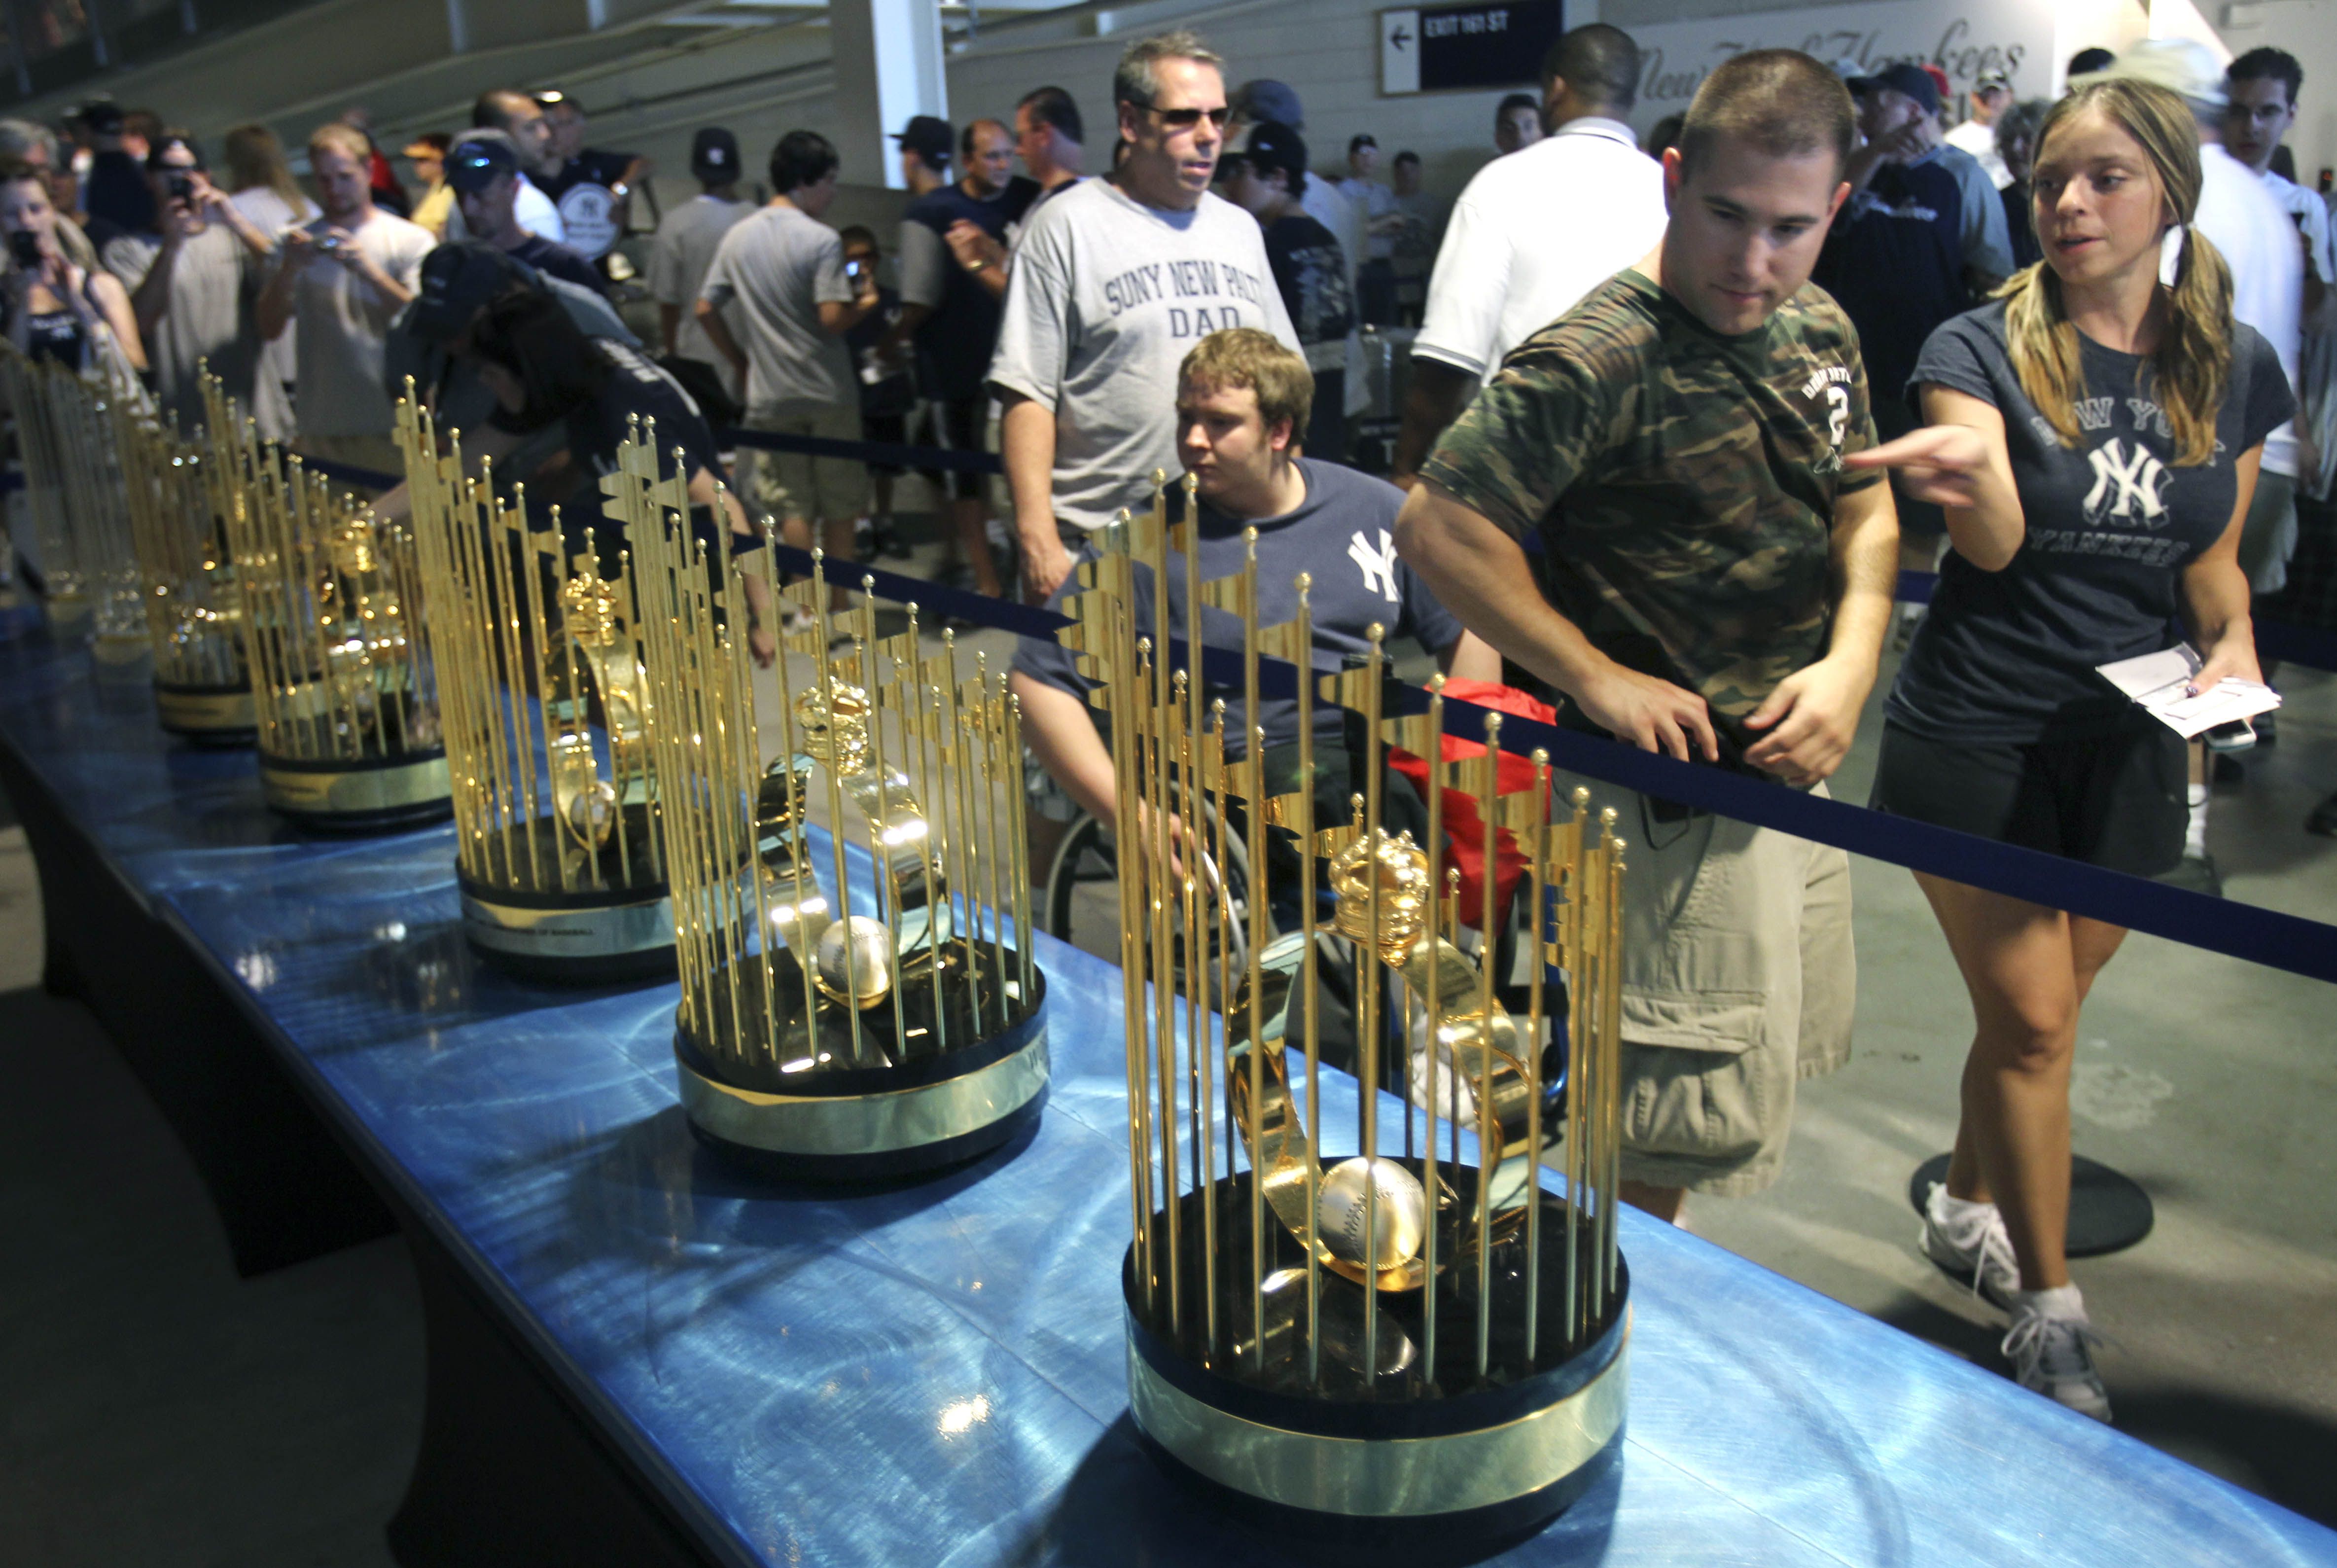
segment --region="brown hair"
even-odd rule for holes
[[[1218,390],[1247,388],[1254,391],[1263,421],[1269,428],[1280,420],[1289,420],[1293,440],[1303,438],[1310,419],[1315,391],[1314,377],[1303,357],[1262,329],[1242,327],[1220,330],[1206,337],[1188,352],[1179,368],[1179,384]]]
[[[224,134],[223,150],[230,193],[265,186],[279,196],[297,215],[311,206],[290,172],[279,139],[268,126],[254,122],[233,126]]]
[[[1791,158],[1831,150],[1839,167],[1846,162],[1855,144],[1856,110],[1841,78],[1831,69],[1801,51],[1775,48],[1739,53],[1714,69],[1700,85],[1684,118],[1677,142],[1683,174],[1697,166],[1723,142],[1744,143],[1770,157]]]
[[[2185,101],[2163,86],[2115,77],[2080,88],[2054,103],[2037,136],[2033,155],[2040,161],[2054,132],[2084,113],[2100,112],[2142,148],[2161,190],[2172,222],[2186,226],[2175,282],[2168,293],[2168,328],[2148,361],[2149,389],[2168,419],[2178,467],[2207,464],[2215,455],[2216,418],[2231,377],[2232,290],[2230,270],[2213,244],[2191,225],[2203,180],[2195,115]],[[2068,448],[2081,439],[2075,404],[2086,392],[2079,334],[2066,314],[2059,277],[2041,261],[2017,274],[2002,287],[2009,357],[2024,392]]]
[[[308,149],[312,160],[318,152],[328,148],[337,151],[363,163],[370,162],[372,144],[366,132],[343,122],[337,121],[319,125],[309,134]]]

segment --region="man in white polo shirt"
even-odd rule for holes
[[[988,382],[1002,406],[1002,444],[1027,599],[1042,603],[1070,573],[1073,544],[1124,509],[1149,504],[1152,471],[1178,472],[1175,400],[1178,366],[1198,340],[1230,327],[1261,328],[1292,348],[1298,347],[1255,218],[1209,191],[1229,117],[1220,59],[1191,33],[1178,31],[1130,44],[1114,74],[1117,132],[1128,149],[1111,175],[1081,182],[1046,203],[1020,237]]]
[[[1490,163],[1471,181],[1453,210],[1431,279],[1424,322],[1413,345],[1410,384],[1391,478],[1407,489],[1435,441],[1516,345],[1571,309],[1586,293],[1656,247],[1667,224],[1660,165],[1642,153],[1625,119],[1635,103],[1641,56],[1631,38],[1615,27],[1597,23],[1569,31],[1553,44],[1543,64],[1545,119],[1554,129],[1545,139]]]

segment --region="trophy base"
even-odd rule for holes
[[[282,758],[262,750],[259,759],[263,795],[268,807],[300,826],[333,832],[361,833],[396,830],[441,821],[452,814],[449,773],[443,750],[348,760]]]
[[[924,1175],[967,1161],[1005,1143],[1038,1119],[1046,1096],[1049,1065],[1042,975],[1035,995],[1012,1024],[948,1051],[904,1057],[893,1064],[772,1075],[770,1089],[742,1086],[678,1028],[675,1045],[681,1101],[693,1133],[709,1148],[745,1169],[778,1180],[835,1183],[882,1182]],[[878,1050],[878,1025],[889,1036],[892,1010],[878,1005],[862,1014],[869,1044]],[[833,1008],[822,1014],[821,1045],[851,1049]],[[806,1049],[801,1022],[787,1018],[777,1033],[787,1051]],[[930,1019],[931,1012],[905,1005],[924,988],[914,975],[904,984],[904,1014]],[[778,995],[787,995],[787,975],[801,976],[789,961],[781,972]],[[781,1083],[814,1093],[776,1093]],[[941,1032],[921,1027],[914,1033],[928,1038]]]
[[[1570,1340],[1564,1333],[1566,1203],[1543,1194],[1536,1354],[1524,1353],[1525,1243],[1514,1231],[1494,1243],[1488,1372],[1477,1374],[1478,1270],[1473,1251],[1438,1273],[1438,1342],[1433,1368],[1418,1348],[1425,1337],[1421,1290],[1378,1292],[1376,1336],[1364,1338],[1364,1289],[1325,1268],[1318,1271],[1320,1348],[1309,1365],[1304,1251],[1269,1218],[1280,1245],[1270,1246],[1263,1354],[1252,1328],[1255,1298],[1230,1280],[1249,1278],[1247,1172],[1216,1184],[1217,1256],[1239,1265],[1221,1267],[1216,1346],[1201,1327],[1203,1217],[1193,1192],[1180,1197],[1181,1324],[1166,1328],[1164,1300],[1144,1301],[1132,1245],[1122,1265],[1130,1413],[1143,1446],[1165,1472],[1237,1518],[1370,1562],[1472,1559],[1540,1530],[1593,1487],[1619,1459],[1628,1404],[1628,1276],[1618,1259],[1616,1289]],[[1462,1195],[1474,1191],[1475,1171],[1444,1166],[1443,1178]],[[1577,1266],[1589,1267],[1596,1250],[1578,1250]],[[1364,1375],[1366,1346],[1376,1371]]]
[[[256,714],[249,685],[211,686],[182,684],[155,681],[154,695],[160,726],[167,732],[203,747],[237,748],[253,745],[256,740]]]
[[[481,887],[458,877],[466,938],[474,949],[494,966],[525,979],[588,985],[671,977],[676,970],[670,898],[662,887],[578,896],[567,903],[513,902],[517,894]]]
[[[606,985],[675,976],[675,938],[669,890],[650,854],[653,826],[648,807],[637,802],[624,806],[621,828],[600,850],[590,855],[547,816],[521,826],[512,840],[494,836],[474,848],[473,867],[484,876],[456,872],[466,935],[473,948],[496,967],[524,978],[559,984]],[[561,887],[563,874],[572,884],[597,882],[600,887]]]

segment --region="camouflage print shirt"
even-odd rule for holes
[[[1569,312],[1519,346],[1421,469],[1423,475],[1521,540],[1540,529],[1552,603],[1609,659],[1699,692],[1723,719],[1747,716],[1784,678],[1825,654],[1830,630],[1830,529],[1835,496],[1881,481],[1879,473],[1843,473],[1842,456],[1876,443],[1855,329],[1826,293],[1804,285],[1758,330],[1734,338],[1715,333],[1642,273],[1628,269],[1590,292]]]

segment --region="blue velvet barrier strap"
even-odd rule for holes
[[[2337,982],[2337,926],[2172,887],[2156,882],[1860,807],[1504,714],[1500,736],[1502,750],[1520,755],[1543,749],[1556,769],[1955,881],[2320,980]],[[829,581],[855,587],[871,578],[875,594],[1022,635],[1049,638],[1069,620],[1052,612],[927,583],[857,563],[827,563]],[[1447,698],[1444,729],[1458,739],[1482,742],[1485,708]],[[1202,662],[1205,678],[1237,687],[1242,678],[1241,657],[1229,650],[1206,648]],[[1391,680],[1383,710],[1391,716],[1425,710],[1427,692]],[[1294,668],[1267,660],[1260,683],[1265,695],[1296,696]],[[809,572],[810,554],[780,545],[777,563],[788,571]],[[1182,662],[1185,645],[1176,642],[1171,656]]]
[[[305,468],[359,487],[377,492],[386,491],[404,482],[402,475],[392,474],[296,453]]]
[[[894,443],[838,439],[732,427],[717,433],[723,445],[839,458],[917,470],[947,470],[991,475],[1003,474],[1002,461],[996,454],[942,449]]]

